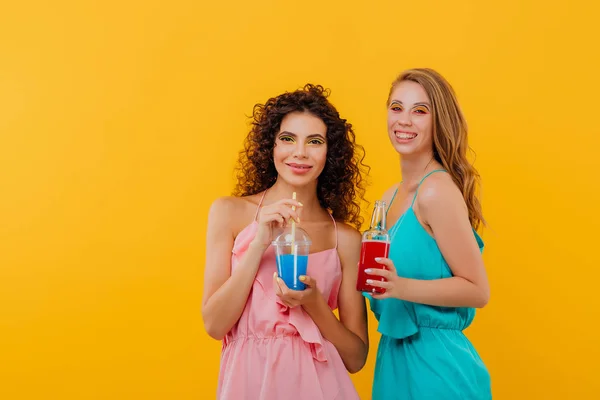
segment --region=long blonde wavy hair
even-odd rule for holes
[[[428,68],[418,68],[404,71],[393,83],[388,98],[388,107],[393,90],[401,81],[409,81],[416,82],[424,88],[432,104],[433,130],[433,151],[435,159],[445,168],[461,191],[467,206],[471,226],[476,229],[485,224],[478,195],[478,191],[480,187],[480,175],[467,158],[467,151],[472,151],[468,144],[468,133],[466,121],[458,103],[454,90],[447,80],[437,72]]]

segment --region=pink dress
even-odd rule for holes
[[[359,398],[338,352],[332,343],[323,338],[317,326],[302,307],[289,308],[279,301],[273,287],[273,274],[277,271],[274,250],[270,247],[264,254],[244,310],[239,320],[223,340],[217,399],[224,400],[351,400]],[[336,247],[309,255],[308,274],[316,279],[318,287],[332,310],[337,309],[337,299],[342,277],[341,266]],[[232,255],[232,273],[237,266],[255,235],[259,224],[255,221],[242,230],[235,240]]]

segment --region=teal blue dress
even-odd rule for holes
[[[440,307],[421,304],[395,299],[374,300],[369,294],[364,294],[369,300],[371,309],[378,321],[378,330],[381,334],[377,355],[372,394],[372,400],[487,400],[492,398],[490,376],[484,364],[473,346],[462,331],[470,325],[475,315],[475,308]],[[389,230],[391,238],[389,258],[393,261],[399,276],[416,279],[431,280],[451,277],[452,273],[435,240],[421,225],[412,210],[416,197],[416,192],[411,206]],[[477,233],[473,231],[479,247],[483,251],[483,242]],[[444,170],[435,170],[425,176],[417,187],[432,173]]]

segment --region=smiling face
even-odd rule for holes
[[[388,105],[388,133],[391,143],[399,154],[403,156],[433,152],[433,122],[431,102],[424,88],[418,83],[411,81],[400,81],[392,91]]]
[[[327,155],[327,127],[321,119],[307,112],[292,112],[284,117],[281,123],[279,131],[275,137],[275,146],[273,152],[274,163],[279,177],[291,185],[300,187],[316,181],[323,170],[325,166]]]

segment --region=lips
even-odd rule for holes
[[[403,144],[407,143],[416,138],[418,135],[417,133],[405,131],[394,131],[394,134],[397,142]]]
[[[295,173],[298,174],[302,174],[306,173],[312,169],[312,166],[304,164],[290,163],[285,164]]]

